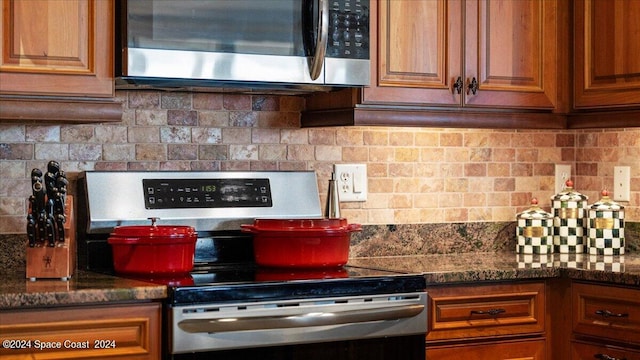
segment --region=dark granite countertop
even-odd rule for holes
[[[167,290],[165,286],[85,271],[79,271],[67,281],[55,279],[40,279],[36,281],[31,281],[25,278],[25,274],[19,272],[4,274],[0,287],[0,310],[30,307],[44,307],[128,301],[161,300],[167,297]]]
[[[564,276],[574,279],[640,287],[640,254],[635,253],[612,257],[594,256],[583,254],[519,255],[512,252],[489,252],[483,253],[441,254],[354,258],[349,260],[348,266],[415,274],[424,274],[428,285],[485,281],[500,281],[550,278]],[[119,301],[139,301],[164,299],[167,295],[166,286],[84,271],[80,271],[68,281],[54,280],[40,280],[33,282],[24,278],[24,273],[4,274],[0,287],[0,310],[5,309],[32,307],[43,307],[114,302]]]
[[[365,258],[350,258],[348,265],[352,266],[384,269],[402,272],[423,273],[428,285],[454,283],[531,279],[565,276],[573,279],[623,285],[640,286],[640,254],[636,253],[617,256],[594,256],[583,254],[521,255],[512,252],[489,252],[483,253],[441,254],[397,256]]]

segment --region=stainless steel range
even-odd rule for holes
[[[201,359],[214,355],[222,359],[323,359],[330,358],[353,359],[424,359],[424,338],[427,322],[425,281],[422,276],[371,268],[346,266],[311,270],[264,268],[255,265],[253,258],[252,235],[240,232],[240,225],[250,223],[259,218],[318,218],[322,215],[315,172],[298,171],[294,172],[86,172],[80,177],[78,193],[79,203],[79,263],[86,269],[113,273],[111,254],[107,239],[115,226],[149,224],[148,218],[159,218],[157,224],[191,225],[198,231],[194,272],[178,278],[143,278],[168,285],[169,295],[164,308],[164,357],[170,359]]]

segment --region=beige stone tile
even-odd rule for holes
[[[449,147],[459,147],[463,145],[463,135],[460,133],[441,133],[440,136],[440,146]]]
[[[35,159],[48,161],[53,160],[60,161],[69,160],[69,144],[51,143],[35,143]]]
[[[418,148],[396,148],[394,155],[394,160],[398,162],[415,162],[420,160],[420,152]]]
[[[284,144],[309,144],[308,135],[308,130],[304,129],[283,129],[281,132],[281,142]]]
[[[253,144],[281,144],[280,137],[280,129],[258,128],[253,128],[251,131],[251,140]]]
[[[464,194],[460,193],[448,193],[438,193],[438,201],[439,207],[446,208],[460,207],[464,200]]]
[[[146,126],[144,127],[139,127],[129,128],[127,133],[129,143],[156,143],[160,142],[160,127]]]
[[[407,131],[393,131],[389,133],[389,145],[394,146],[401,146],[403,147],[414,146],[415,142],[414,137],[414,133]]]
[[[292,145],[288,145],[287,150],[287,156],[286,160],[292,160],[296,161],[307,160],[315,160],[315,150],[313,146],[309,145],[300,145],[294,144]]]
[[[239,145],[233,144],[229,146],[229,156],[230,160],[242,160],[240,161],[258,160],[259,158],[258,145]]]
[[[338,146],[320,145],[315,145],[315,160],[321,161],[338,162],[342,160],[343,158],[342,148]]]
[[[135,115],[135,121],[136,125],[142,125],[140,126],[151,125],[167,125],[167,110],[146,110],[139,109],[141,110],[136,110]]]
[[[366,145],[385,146],[389,144],[389,134],[387,131],[365,130],[363,133],[363,144]]]
[[[286,157],[287,146],[282,144],[263,144],[259,146],[259,154],[258,159],[262,161],[277,161]]]
[[[438,208],[427,208],[425,209],[419,209],[420,214],[419,217],[419,223],[443,223],[445,220],[445,210]]]
[[[131,159],[135,159],[135,144],[103,144],[103,153],[102,157],[104,161],[127,161]]]
[[[369,149],[365,147],[357,146],[343,146],[342,149],[342,162],[351,162],[366,163],[369,159]]]
[[[414,177],[414,163],[389,163],[388,170],[389,176],[394,177]]]
[[[135,159],[139,161],[161,161],[166,159],[166,144],[137,144],[135,147]]]
[[[198,120],[199,126],[208,127],[225,127],[229,126],[230,118],[230,112],[220,111],[200,111],[198,116]]]
[[[439,144],[439,139],[440,137],[438,133],[426,132],[416,132],[415,135],[415,145],[422,147],[437,147]]]
[[[390,162],[394,161],[395,151],[394,153],[394,148],[388,147],[369,147],[369,161],[376,162]]]
[[[249,128],[222,128],[222,143],[227,144],[251,144],[251,138],[252,130]]]
[[[337,128],[336,133],[336,143],[344,146],[357,145],[364,145],[364,131],[359,128],[346,128]]]
[[[444,217],[445,215],[445,221],[450,222],[466,222],[469,220],[468,217],[468,209],[464,208],[456,208],[452,209],[446,209],[445,212]]]

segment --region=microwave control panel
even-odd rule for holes
[[[330,2],[329,21],[329,39],[327,47],[327,56],[335,58],[369,59],[369,19],[370,15],[369,6],[369,0],[334,0]]]
[[[217,178],[215,179],[143,179],[143,190],[146,209],[206,208],[262,207],[272,207],[272,197],[269,179],[227,179]]]

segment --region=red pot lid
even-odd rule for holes
[[[155,225],[156,218],[151,218],[152,225],[126,226],[121,226],[115,227],[109,239],[110,243],[112,240],[117,241],[127,242],[136,241],[178,241],[195,241],[197,237],[197,233],[193,227],[189,226]]]
[[[190,237],[196,234],[195,229],[189,226],[154,225],[152,226],[124,226],[116,227],[111,235],[119,237],[136,237],[153,238],[157,237],[168,238],[173,238]]]
[[[256,219],[253,224],[256,229],[261,230],[280,230],[278,231],[287,230],[340,230],[347,227],[347,220],[343,218],[337,219],[315,218],[309,219]]]

